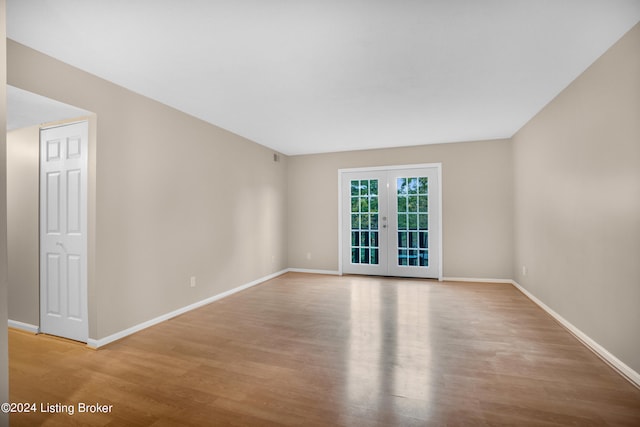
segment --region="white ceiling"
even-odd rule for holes
[[[640,19],[640,0],[219,0],[7,0],[7,37],[113,82],[284,153],[297,154],[510,137]]]
[[[75,118],[90,114],[88,111],[60,102],[8,85],[7,88],[7,131],[63,120]]]

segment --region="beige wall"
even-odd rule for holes
[[[293,268],[315,269],[337,271],[338,264],[338,169],[345,168],[442,162],[443,206],[443,274],[447,277],[489,278],[506,279],[512,278],[512,192],[511,145],[509,140],[430,145],[414,147],[298,156],[289,157],[289,266]],[[311,253],[311,260],[307,259],[307,253]]]
[[[0,325],[6,325],[8,317],[7,280],[7,239],[6,232],[7,228],[6,215],[6,135],[6,66],[5,62],[6,54],[6,44],[0,44]],[[6,327],[0,327],[0,403],[9,401],[8,386],[8,340]],[[6,34],[5,16],[5,0],[0,0],[0,39],[4,39]],[[0,412],[0,425],[8,425],[8,415]]]
[[[9,280],[8,298],[11,302],[9,309],[9,319],[39,326],[39,256],[38,252],[39,244],[38,225],[39,193],[39,126],[7,132],[7,220]]]
[[[281,155],[281,162],[274,162],[271,150],[62,63],[9,40],[7,68],[8,81],[11,85],[94,112],[97,116],[94,176],[95,224],[90,227],[89,280],[90,338],[99,339],[155,317],[286,268],[286,180],[287,158]],[[189,276],[197,276],[197,287],[189,288]]]
[[[640,51],[640,24],[638,24],[514,136],[515,224],[516,256],[514,266],[517,281],[538,298],[637,372],[640,372]],[[522,265],[528,267],[528,275],[522,276]]]

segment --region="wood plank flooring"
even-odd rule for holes
[[[143,331],[95,351],[80,344],[42,335],[36,336],[12,330],[10,334],[10,394],[12,402],[73,405],[75,413],[10,414],[11,426],[176,426],[241,425],[368,426],[513,425],[640,426],[640,391],[627,382],[512,286],[500,284],[441,283],[428,281],[351,276],[338,277],[290,273]],[[110,413],[93,414],[76,412],[80,403],[114,405]]]

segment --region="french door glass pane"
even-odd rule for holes
[[[408,253],[408,261],[410,266],[417,266],[417,251],[415,250],[409,250]]]
[[[407,197],[402,195],[398,195],[397,201],[398,205],[398,213],[402,213],[407,212]]]
[[[370,229],[375,230],[379,229],[378,228],[378,215],[376,214],[371,214],[370,217]]]
[[[407,200],[408,200],[407,205],[407,211],[413,213],[417,212],[418,204],[418,197],[416,196],[409,196]]]
[[[417,214],[409,214],[407,215],[408,223],[408,229],[411,230],[417,230],[418,228],[418,223],[417,218],[418,220]]]
[[[429,267],[428,247],[429,239],[428,233],[429,227],[429,205],[428,200],[429,194],[428,177],[403,177],[397,179],[397,221],[398,227],[397,252],[398,256],[397,261],[399,266],[418,266]]]
[[[378,213],[378,180],[373,179],[371,180],[351,180],[351,222],[350,226],[352,238],[351,239],[351,262],[354,264],[378,264],[379,260]]]

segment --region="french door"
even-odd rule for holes
[[[431,278],[441,278],[440,219],[440,164],[380,169],[353,169],[340,171],[341,197],[341,269],[343,273]]]

